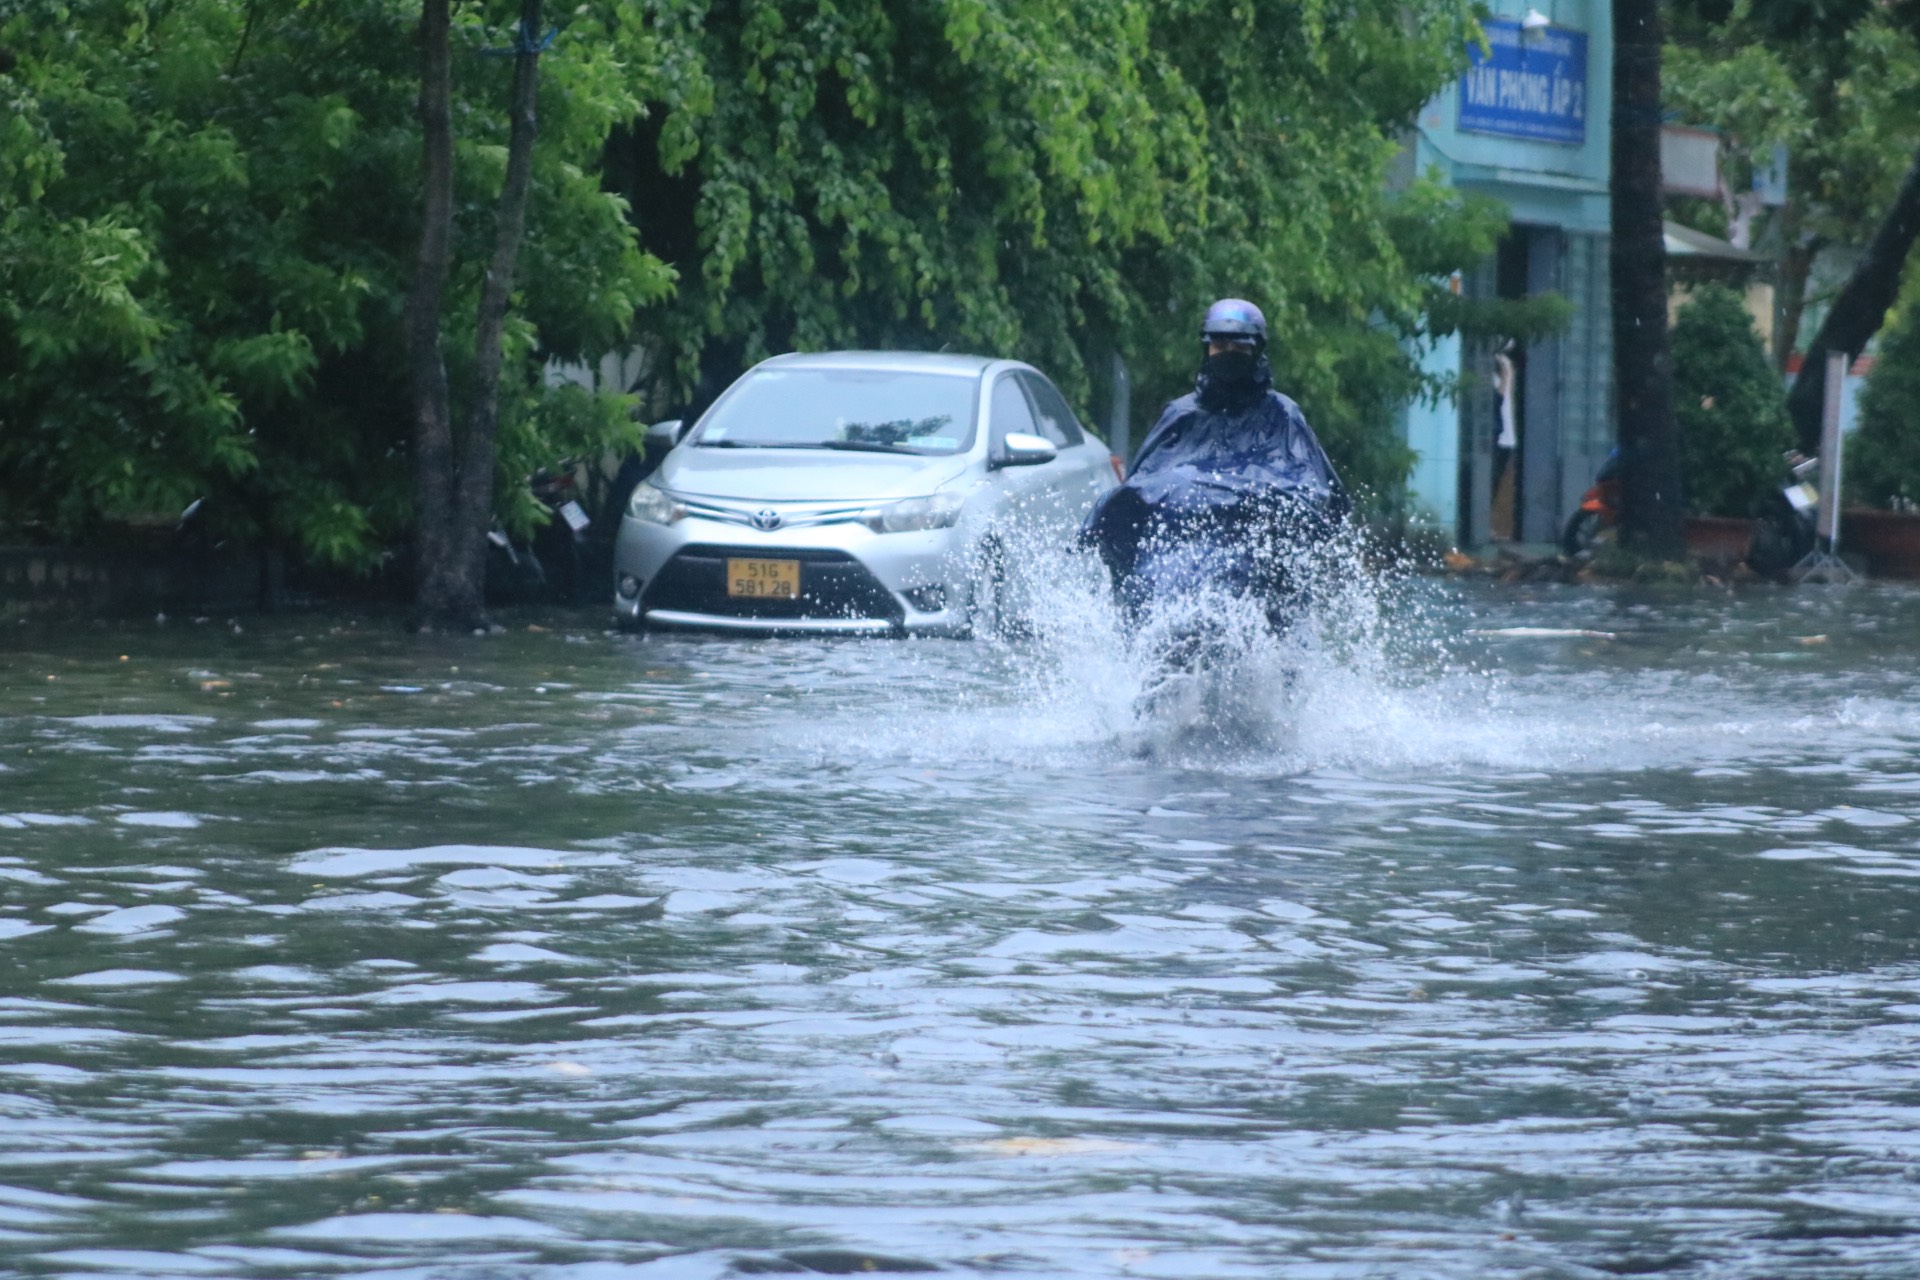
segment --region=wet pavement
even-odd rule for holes
[[[1920,592],[1896,587],[1652,594],[1414,579],[1337,617],[1292,675],[1251,668],[1257,705],[1220,734],[1175,734],[1136,713],[1143,676],[1090,604],[1060,610],[1027,643],[778,641],[608,634],[589,611],[482,638],[410,638],[384,620],[307,616],[8,630],[0,650],[0,1274],[35,1276],[719,1277],[773,1273],[1207,1277],[1905,1277],[1920,1273]]]

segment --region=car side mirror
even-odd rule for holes
[[[688,424],[682,419],[670,419],[651,424],[646,430],[644,438],[646,447],[650,450],[658,450],[662,452],[669,450],[683,439],[688,429]]]
[[[1053,443],[1041,436],[1025,433],[1010,432],[1004,437],[1000,449],[989,462],[990,469],[1038,465],[1050,462],[1057,457],[1057,450]]]

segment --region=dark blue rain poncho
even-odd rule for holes
[[[1236,397],[1213,388],[1204,372],[1197,381],[1195,392],[1171,402],[1138,451],[1126,480],[1103,497],[1082,526],[1081,542],[1098,550],[1118,582],[1131,572],[1143,542],[1151,538],[1210,537],[1264,539],[1276,532],[1293,543],[1328,539],[1352,507],[1348,494],[1297,404],[1272,388],[1264,357],[1254,382]]]

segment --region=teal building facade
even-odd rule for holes
[[[1499,541],[1551,542],[1577,503],[1614,443],[1609,265],[1612,40],[1611,6],[1603,0],[1495,0],[1487,27],[1488,49],[1473,51],[1473,66],[1418,113],[1403,164],[1459,188],[1494,196],[1510,210],[1513,226],[1498,253],[1454,282],[1469,297],[1521,297],[1557,292],[1572,304],[1572,321],[1564,333],[1503,352],[1456,337],[1429,342],[1417,354],[1430,373],[1460,376],[1460,393],[1449,402],[1409,405],[1405,417],[1406,440],[1418,458],[1410,482],[1416,518],[1472,548]],[[1503,407],[1496,387],[1508,387],[1510,403]],[[1514,445],[1500,448],[1503,429]]]

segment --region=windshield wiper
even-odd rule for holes
[[[918,455],[921,451],[905,445],[853,440],[830,440],[820,442],[815,447],[832,450],[911,454]]]
[[[923,456],[922,451],[909,446],[866,441],[832,440],[813,442],[787,442],[729,439],[707,440],[695,440],[696,447],[717,448],[813,449],[907,454]]]

